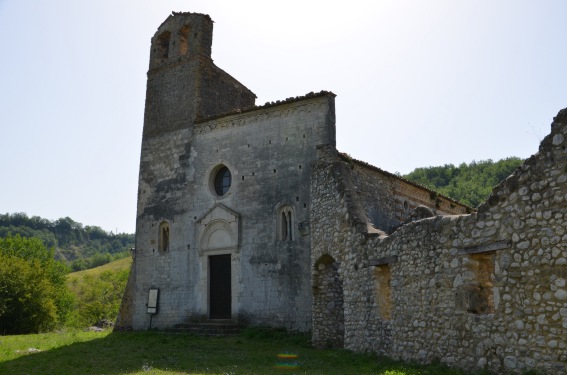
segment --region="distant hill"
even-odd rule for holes
[[[403,177],[409,180],[425,186],[442,194],[472,207],[477,207],[487,199],[490,194],[492,189],[511,174],[516,168],[522,164],[523,160],[516,157],[510,157],[494,162],[492,160],[478,161],[474,161],[469,164],[463,163],[458,166],[451,164],[447,164],[443,166],[418,168]]]
[[[24,213],[8,213],[0,216],[0,239],[12,235],[19,235],[23,237],[33,237],[41,239],[46,246],[55,249],[55,257],[68,263],[72,270],[80,270],[94,267],[129,255],[129,249],[134,247],[134,235],[123,233],[117,234],[107,232],[97,226],[84,226],[68,217],[63,218],[53,221],[36,216],[29,217]]]

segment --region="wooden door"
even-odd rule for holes
[[[209,256],[209,297],[210,319],[231,319],[231,254],[226,255]]]

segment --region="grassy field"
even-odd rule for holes
[[[69,332],[15,336],[0,336],[0,374],[281,374],[362,374],[407,375],[423,374],[440,375],[458,375],[464,373],[441,366],[415,366],[378,358],[372,355],[356,354],[343,350],[318,350],[311,347],[305,337],[280,333],[266,333],[262,331],[247,331],[239,336],[231,337],[209,338],[183,334],[170,334],[155,332],[116,333],[106,332]]]

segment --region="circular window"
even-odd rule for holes
[[[229,169],[225,166],[224,166],[218,170],[215,176],[214,181],[214,188],[217,195],[222,196],[226,194],[230,188],[231,184],[231,173]]]

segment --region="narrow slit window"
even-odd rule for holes
[[[288,224],[288,240],[291,241],[293,240],[292,235],[292,216],[291,211],[289,211],[287,212],[288,218],[287,222]]]
[[[164,252],[169,250],[170,242],[170,230],[169,223],[166,221],[162,221],[159,226],[158,241],[158,247],[159,251]]]
[[[281,215],[281,239],[282,241],[286,241],[287,240],[288,230],[288,224],[285,212],[282,212]]]

